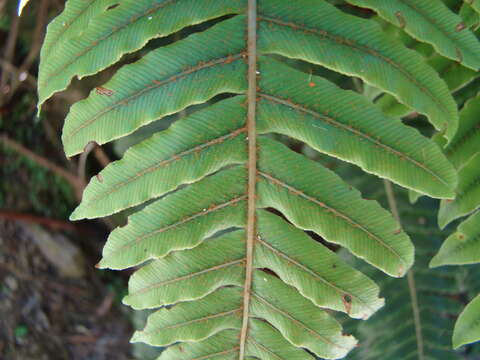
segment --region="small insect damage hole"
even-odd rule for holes
[[[115,4],[110,5],[104,10],[107,11],[114,9],[120,5],[120,3],[117,3]]]
[[[463,23],[460,23],[456,25],[455,29],[458,33],[459,32],[465,29],[466,27],[467,26]]]
[[[350,295],[346,294],[345,293],[342,297],[342,301],[345,308],[345,310],[347,314],[350,314],[352,306],[352,298]]]

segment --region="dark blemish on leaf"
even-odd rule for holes
[[[103,87],[96,87],[95,89],[97,94],[101,95],[112,96],[114,93],[114,91]]]
[[[458,239],[462,240],[466,239],[465,238],[464,234],[458,233],[457,236]]]
[[[111,10],[119,6],[121,4],[117,3],[115,4],[113,4],[107,7],[106,10],[107,11]]]
[[[347,314],[350,314],[352,305],[352,299],[350,295],[346,294],[345,293],[342,297],[342,301],[345,308]]]
[[[406,24],[405,18],[403,16],[400,11],[397,11],[395,14],[395,15],[397,18],[399,22],[399,25],[402,29],[405,28]]]
[[[309,85],[311,87],[315,87],[316,84],[314,82],[310,82]]]
[[[397,235],[401,233],[401,229],[400,228],[396,230],[392,233],[395,235]]]

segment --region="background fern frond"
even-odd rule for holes
[[[379,273],[361,266],[359,268],[374,279],[381,286],[383,293],[388,300],[386,306],[375,314],[368,322],[357,324],[346,324],[347,328],[358,333],[360,346],[354,350],[348,358],[359,360],[386,358],[393,360],[408,359],[428,359],[445,360],[464,359],[464,353],[452,351],[450,341],[453,331],[454,319],[459,313],[463,305],[458,296],[462,289],[458,281],[458,273],[454,268],[430,269],[428,264],[436,246],[442,243],[442,232],[437,229],[435,217],[431,210],[432,202],[427,199],[422,199],[414,206],[409,205],[405,191],[396,191],[396,198],[404,228],[411,236],[416,248],[415,264],[411,271],[413,282],[406,279],[390,279]],[[380,183],[372,179],[358,177],[358,172],[347,169],[349,175],[358,178],[358,186],[371,197],[385,203],[385,194]],[[415,317],[417,309],[419,317]]]

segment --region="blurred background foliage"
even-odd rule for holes
[[[0,0],[0,359],[12,360],[21,359],[154,359],[160,350],[137,345],[131,346],[128,341],[133,328],[142,328],[147,314],[137,312],[133,313],[121,305],[129,272],[94,271],[108,230],[125,222],[125,213],[100,221],[87,221],[76,224],[69,223],[67,218],[80,199],[82,190],[89,178],[110,162],[118,159],[129,146],[168,126],[178,118],[199,108],[195,106],[144,127],[128,137],[102,147],[90,145],[83,155],[68,160],[63,153],[60,137],[63,120],[71,104],[87,96],[92,89],[106,82],[120,66],[137,60],[154,48],[165,45],[211,26],[215,21],[185,29],[169,37],[152,40],[142,49],[126,56],[117,64],[97,75],[73,82],[69,88],[45,103],[40,119],[36,115],[36,80],[40,49],[47,24],[64,8],[64,0],[32,0],[18,18],[16,0]],[[418,301],[425,359],[480,359],[479,345],[466,347],[455,353],[451,349],[450,339],[454,321],[460,310],[480,289],[480,278],[475,266],[429,270],[427,264],[455,224],[441,234],[436,225],[437,201],[422,200],[414,206],[408,203],[406,191],[395,187],[403,224],[417,247],[417,262],[414,268],[417,292],[414,300],[406,279],[390,279],[364,264],[359,266],[382,286],[382,296],[392,300],[368,322],[346,322],[347,329],[358,337],[361,345],[348,358],[365,360],[370,359],[406,360],[420,358],[411,301]],[[403,120],[429,137],[434,131],[421,115],[408,112],[373,88],[356,79],[298,61],[291,61],[291,65],[305,72],[325,77],[343,88],[361,92],[380,105],[386,112],[404,116]],[[366,198],[375,199],[388,209],[383,181],[364,174],[356,167],[320,154],[300,143],[279,137],[293,149],[337,170],[344,179],[361,190]],[[478,32],[480,18],[462,0],[443,0],[452,10],[461,14],[467,26]],[[414,41],[397,29],[378,19],[384,29],[428,57],[433,52],[429,46]],[[480,91],[480,81],[478,77],[454,93],[459,106]],[[342,0],[328,0],[345,11],[364,17],[376,16],[371,11],[350,6]],[[346,260],[355,261],[346,254]]]

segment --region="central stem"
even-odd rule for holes
[[[255,217],[256,203],[257,149],[256,138],[256,108],[257,86],[257,0],[248,0],[248,49],[248,90],[247,94],[248,106],[247,124],[248,138],[248,189],[247,230],[246,253],[246,268],[244,289],[243,320],[240,338],[239,360],[243,360],[245,356],[245,350],[249,319],[249,308],[250,302],[253,267],[253,257],[254,245],[256,238],[256,215]]]

